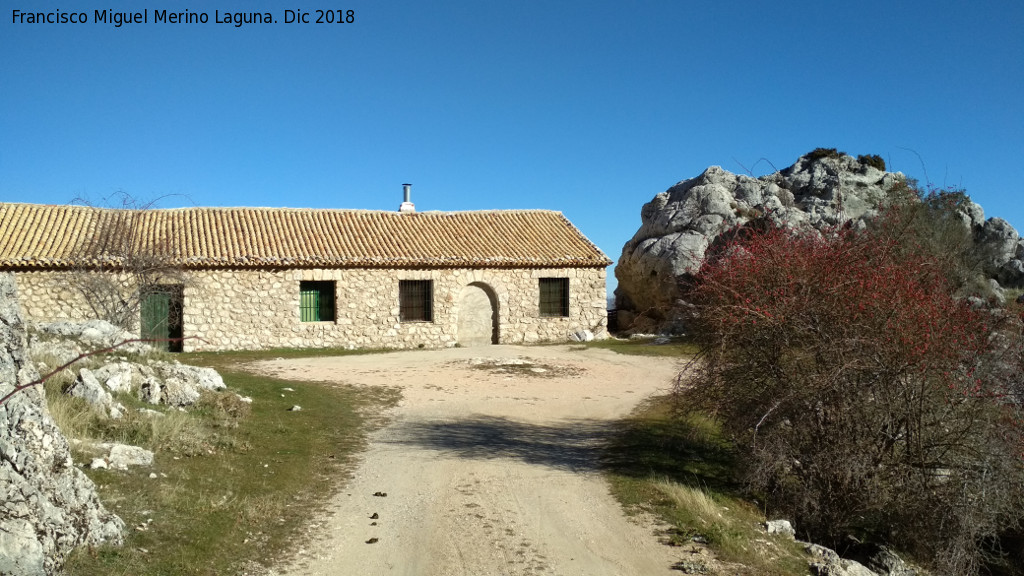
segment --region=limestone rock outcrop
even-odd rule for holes
[[[121,352],[127,352],[139,354],[145,354],[153,350],[146,342],[128,342],[138,339],[138,335],[124,330],[104,320],[93,319],[83,321],[74,321],[62,320],[54,322],[35,323],[33,327],[38,333],[58,337],[65,340],[73,340],[87,345],[91,349],[107,347],[118,345]]]
[[[134,366],[140,375],[141,382],[138,394],[140,400],[153,404],[164,404],[177,407],[187,407],[199,400],[202,390],[215,391],[226,389],[222,378],[216,371],[210,368],[191,366],[173,362],[154,362],[148,365]]]
[[[113,398],[114,393],[132,392],[136,390],[140,400],[152,404],[163,404],[175,407],[187,407],[199,400],[202,391],[220,391],[226,388],[223,378],[214,369],[180,364],[176,361],[144,360],[138,362],[120,361],[109,362],[94,369],[80,368],[76,380],[63,391],[72,396],[82,398],[111,418],[120,418],[126,409]],[[55,367],[45,363],[39,363],[45,370]],[[56,344],[69,341],[56,340],[49,343]]]
[[[71,396],[84,399],[106,415],[115,419],[122,418],[124,407],[114,402],[112,395],[104,388],[89,369],[83,368],[74,382],[65,392]]]
[[[167,382],[177,381],[192,389],[213,391],[224,390],[226,386],[220,374],[211,368],[186,365],[175,362],[157,362],[151,364],[157,374]]]
[[[877,208],[884,203],[890,190],[905,178],[902,174],[883,171],[871,163],[843,154],[823,155],[813,153],[803,156],[789,168],[758,178],[734,174],[716,166],[710,167],[697,177],[682,181],[656,196],[641,209],[641,227],[625,245],[615,271],[619,283],[615,293],[619,329],[631,332],[677,333],[684,331],[685,303],[681,299],[680,283],[699,268],[706,251],[723,232],[762,217],[787,227],[820,229],[849,223],[858,227],[877,215]],[[960,216],[989,257],[985,271],[1005,286],[1024,286],[1024,243],[1011,225],[998,218],[984,219],[984,211],[977,204],[969,203],[959,211]]]
[[[40,576],[57,573],[65,557],[76,546],[121,542],[124,524],[117,516],[107,511],[99,501],[92,481],[73,465],[67,441],[49,415],[41,389],[37,385],[17,393],[0,407],[0,547],[0,574],[23,576]],[[25,327],[18,306],[14,282],[11,274],[0,274],[0,396],[4,396],[17,385],[30,382],[39,377],[36,370],[27,360]]]
[[[112,392],[129,392],[133,391],[135,370],[133,364],[124,361],[105,364],[92,372],[95,378],[100,382],[104,383],[105,387]]]

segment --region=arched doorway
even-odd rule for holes
[[[457,313],[458,317],[457,338],[459,346],[475,346],[491,344],[497,344],[499,340],[499,320],[497,299],[492,289],[484,283],[472,283],[464,288],[460,296]]]

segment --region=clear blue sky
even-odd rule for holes
[[[525,0],[290,2],[230,0],[199,5],[176,1],[0,0],[0,201],[62,203],[84,196],[96,202],[119,189],[143,200],[165,197],[159,206],[263,206],[398,209],[402,183],[411,182],[417,210],[541,208],[562,211],[613,260],[638,227],[641,205],[676,182],[700,174],[709,164],[761,176],[819,146],[884,157],[891,168],[939,186],[962,186],[985,210],[1024,231],[1024,8],[1020,0],[862,2],[535,1]],[[353,24],[285,24],[285,10],[337,9],[354,10]],[[87,13],[88,24],[12,24],[13,12],[57,11]],[[217,24],[214,11],[270,11],[277,24]],[[93,23],[94,10],[148,10],[148,24]],[[154,24],[155,10],[180,11],[207,12],[208,24]]]

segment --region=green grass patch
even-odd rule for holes
[[[696,416],[681,416],[672,409],[671,397],[659,397],[648,401],[623,422],[608,452],[607,473],[613,493],[628,511],[652,513],[671,527],[661,535],[666,544],[676,546],[708,546],[718,561],[728,566],[728,573],[755,576],[804,576],[807,572],[807,559],[800,546],[787,538],[767,536],[761,527],[765,519],[763,512],[746,498],[736,478],[741,465],[733,448],[712,419]],[[707,567],[710,575],[716,573],[711,567]],[[679,569],[694,569],[688,565]]]
[[[282,348],[275,349],[248,351],[198,352],[174,355],[174,357],[183,363],[216,367],[214,368],[237,366],[248,362],[278,359],[294,359],[389,353],[397,350],[379,349],[356,349],[352,350],[344,348]]]
[[[697,346],[689,339],[685,337],[673,337],[666,340],[659,338],[640,338],[620,339],[612,338],[591,341],[581,345],[586,348],[593,348],[606,349],[623,354],[654,356],[683,357],[695,355],[698,350]]]
[[[286,556],[308,525],[345,481],[380,411],[397,401],[399,393],[394,389],[353,387],[336,384],[291,381],[254,375],[235,368],[239,363],[279,357],[302,357],[303,351],[272,351],[259,353],[180,354],[182,363],[210,366],[219,370],[230,391],[207,395],[187,413],[169,410],[164,418],[131,417],[127,420],[147,419],[163,429],[128,433],[122,428],[138,428],[138,423],[111,421],[103,431],[87,428],[89,438],[129,438],[156,452],[154,466],[121,472],[102,470],[87,471],[97,485],[102,501],[127,524],[125,546],[75,551],[65,568],[69,575],[210,575],[238,573],[246,566],[268,566]],[[251,405],[239,401],[235,393],[253,398]],[[75,454],[76,462],[89,455],[81,452]],[[289,411],[294,404],[302,407],[301,411]]]

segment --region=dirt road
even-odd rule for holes
[[[487,347],[265,362],[259,369],[283,377],[400,387],[404,398],[392,411],[390,424],[377,432],[353,477],[331,505],[332,513],[313,530],[313,540],[282,573],[290,575],[332,576],[401,574],[412,576],[471,575],[669,575],[679,552],[658,543],[652,527],[625,516],[596,468],[600,445],[607,436],[610,422],[628,413],[642,398],[667,389],[678,368],[674,359],[633,356],[571,346],[544,347],[491,346]]]

